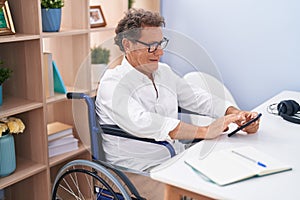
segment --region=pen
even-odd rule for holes
[[[256,164],[262,167],[265,167],[266,169],[267,166],[261,162],[260,161],[256,161],[255,159],[249,157],[237,152],[232,150],[232,154],[233,153],[242,157],[246,159],[255,163],[258,163]]]
[[[242,125],[230,133],[229,132],[228,137],[230,137],[235,134],[239,131],[243,129],[252,123],[258,120],[262,115],[260,112],[256,117],[250,120],[243,125]]]

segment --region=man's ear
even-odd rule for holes
[[[124,38],[123,37],[122,44],[125,52],[128,52],[130,49],[130,41],[128,39]]]

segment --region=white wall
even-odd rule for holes
[[[218,67],[226,86],[230,89],[238,104],[243,109],[252,109],[264,101],[273,96],[282,90],[293,90],[300,91],[300,1],[296,0],[161,0],[161,11],[166,20],[166,27],[181,32],[194,39],[206,49]]]

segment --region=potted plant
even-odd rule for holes
[[[16,160],[15,149],[14,138],[11,134],[18,134],[23,132],[25,128],[25,126],[21,119],[14,117],[7,117],[9,118],[4,118],[0,119],[0,158],[1,156],[0,163],[0,177],[3,177],[8,175],[15,171],[16,167]]]
[[[64,5],[64,0],[41,0],[42,16],[42,28],[44,32],[58,32],[60,28],[61,22],[61,9]]]
[[[91,49],[91,54],[92,64],[105,64],[107,65],[109,61],[110,54],[110,50],[106,49],[107,48],[103,48],[100,46],[96,46]]]
[[[3,63],[4,62],[0,60],[0,106],[1,106],[3,102],[2,91],[2,84],[11,77],[13,71],[11,69],[2,67]]]
[[[106,68],[108,63],[109,63],[110,54],[110,50],[105,48],[103,48],[100,46],[94,46],[91,50],[91,64],[92,62],[91,69],[91,74],[92,88],[96,88],[101,77]]]

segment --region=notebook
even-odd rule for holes
[[[185,163],[192,167],[195,170],[199,172],[204,176],[213,182],[221,186],[227,185],[233,183],[254,177],[258,176],[262,176],[275,173],[281,172],[292,169],[292,167],[254,148],[250,146],[241,147],[232,149],[226,149],[214,152],[213,152],[203,159],[196,157],[192,157],[185,160]]]

